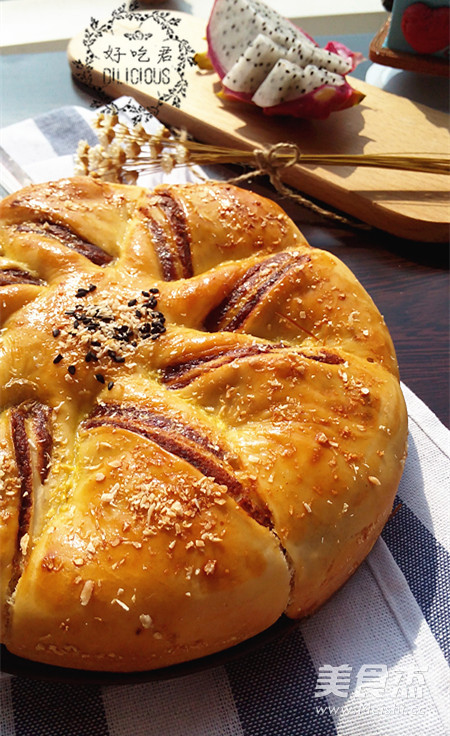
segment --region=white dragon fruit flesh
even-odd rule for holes
[[[364,97],[351,87],[345,77],[348,72],[352,71],[360,59],[360,55],[352,52],[342,44],[331,42],[323,49],[307,34],[259,0],[215,0],[207,28],[208,52],[209,60],[222,81],[223,89],[222,96],[252,103],[262,108],[266,114],[284,114],[312,118],[325,118],[332,112],[357,104]]]
[[[338,86],[344,85],[346,80],[340,75],[329,72],[314,65],[308,65],[304,68],[284,59],[279,59],[276,64],[253,95],[252,100],[256,105],[263,108],[273,106],[273,101],[278,100],[277,104],[288,102],[328,84]]]
[[[214,67],[221,78],[229,71],[232,66],[245,51],[252,40],[262,34],[284,47],[296,42],[300,36],[303,40],[311,42],[310,38],[292,24],[259,0],[216,0],[212,9],[207,29],[207,37],[210,57]]]
[[[227,74],[223,77],[222,82],[225,87],[232,91],[253,94],[258,88],[276,64],[283,52],[283,48],[275,42],[263,34],[259,34],[248,46],[244,52],[233,65]]]

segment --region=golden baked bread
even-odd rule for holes
[[[294,224],[273,202],[226,184],[159,186],[153,192],[82,177],[26,188],[1,203],[0,302],[3,324],[0,352],[1,568],[2,641],[12,653],[40,662],[94,670],[129,671],[157,668],[216,652],[261,632],[286,612],[289,617],[305,617],[326,601],[349,577],[366,556],[390,514],[405,459],[407,422],[393,345],[381,315],[350,270],[331,254],[310,247]]]

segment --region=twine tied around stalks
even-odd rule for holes
[[[292,143],[281,142],[271,146],[268,150],[258,149],[253,150],[255,160],[262,170],[266,165],[269,170],[276,170],[280,168],[287,168],[299,163],[302,155],[298,146]]]
[[[140,122],[129,127],[120,121],[116,113],[100,113],[92,125],[99,139],[99,145],[91,146],[85,141],[80,141],[75,158],[75,173],[92,176],[108,181],[135,185],[139,175],[159,168],[168,174],[177,166],[210,165],[238,165],[251,166],[252,170],[226,181],[237,184],[261,175],[267,175],[272,185],[277,192],[319,215],[335,222],[354,228],[371,229],[366,223],[351,219],[322,207],[296,190],[291,189],[282,180],[282,173],[296,164],[326,167],[375,167],[435,174],[450,174],[450,158],[449,154],[432,156],[425,154],[312,154],[302,152],[299,146],[290,142],[279,142],[266,149],[258,148],[245,150],[218,146],[191,140],[185,130],[169,130],[162,126],[156,133],[148,133]]]
[[[292,200],[301,206],[308,209],[316,214],[343,225],[366,230],[372,229],[370,225],[357,220],[350,219],[322,207],[303,195],[287,186],[282,180],[281,172],[301,162],[303,153],[295,143],[281,142],[266,149],[253,149],[254,162],[258,168],[228,180],[229,183],[238,184],[251,179],[256,176],[267,175],[273,187],[279,194]]]

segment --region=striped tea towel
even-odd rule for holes
[[[67,106],[6,127],[1,130],[0,145],[0,184],[6,193],[13,192],[32,182],[39,183],[74,175],[74,155],[80,140],[86,140],[91,146],[99,142],[90,124],[103,108],[94,111],[83,107]],[[203,174],[199,167],[178,167],[169,174],[165,174],[160,171],[143,174],[138,181],[140,185],[152,187],[163,181],[173,183],[194,181]],[[120,120],[128,124],[140,117],[143,110],[132,98],[123,97],[113,102],[119,112]],[[157,119],[145,114],[143,120],[147,132],[156,132],[161,126]]]
[[[450,454],[449,433],[422,401],[403,385],[409,416],[409,455],[398,493],[399,511],[391,517],[373,550],[348,583],[318,612],[282,638],[226,664],[177,679],[118,685],[95,685],[48,682],[3,674],[0,680],[0,735],[5,736],[418,736],[450,736],[450,636],[449,632],[450,546],[449,500]],[[72,156],[80,138],[95,142],[88,124],[94,113],[81,108],[66,108],[2,129],[2,142],[7,164],[0,163],[0,171],[8,173],[7,187],[22,185],[20,173],[38,182],[72,174]],[[170,179],[181,181],[192,176],[190,171],[176,170]],[[154,175],[143,183],[152,186],[164,175]],[[115,104],[130,109],[130,100],[120,99]],[[11,161],[19,167],[16,179]]]

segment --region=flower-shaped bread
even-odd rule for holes
[[[293,223],[276,204],[227,184],[159,186],[153,192],[82,177],[26,188],[1,203],[0,305],[3,321],[0,355],[0,459],[1,463],[0,544],[2,641],[11,652],[29,659],[77,668],[119,671],[144,670],[189,660],[229,647],[266,629],[284,613],[293,618],[309,615],[346,581],[370,550],[391,511],[406,453],[406,415],[393,345],[381,315],[351,272],[333,255],[310,247]]]

